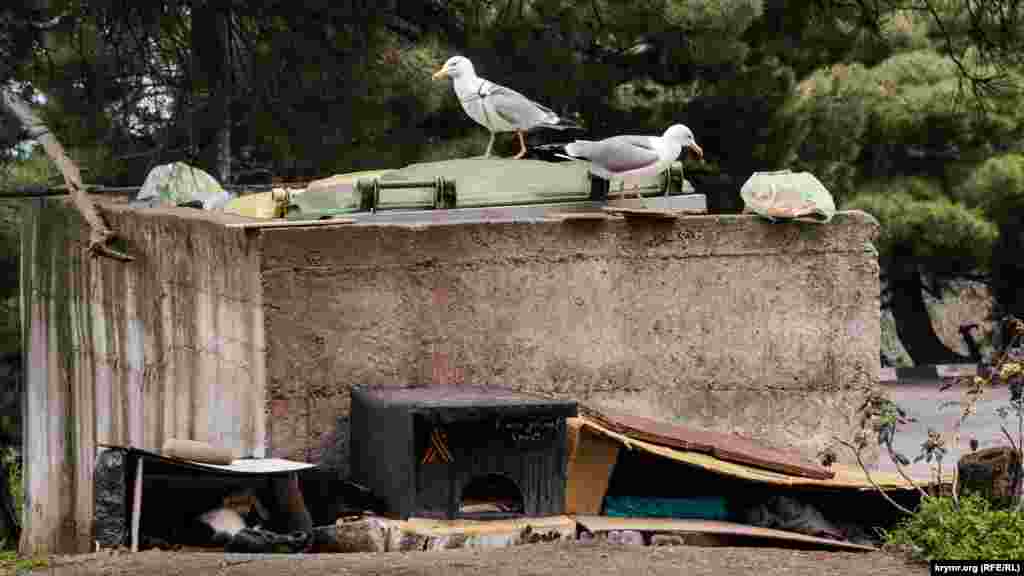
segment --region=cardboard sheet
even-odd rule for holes
[[[860,551],[876,551],[873,547],[842,541],[810,536],[793,532],[758,527],[723,521],[662,519],[654,518],[619,518],[599,516],[578,516],[576,519],[580,526],[593,533],[599,533],[622,530],[628,530],[644,532],[712,535],[725,536],[732,540],[738,539],[755,538],[776,540],[784,542]]]
[[[568,456],[565,513],[570,514],[584,514],[595,515],[601,512],[603,502],[621,445],[616,441],[584,427],[582,420],[570,417],[567,421],[567,448]]]

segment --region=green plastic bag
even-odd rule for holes
[[[809,172],[793,172],[789,170],[766,172],[755,172],[744,184],[741,189],[741,196],[747,209],[772,221],[785,220],[793,220],[823,223],[829,222],[836,211],[835,203],[830,193],[820,181]]]

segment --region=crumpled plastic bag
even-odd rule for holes
[[[756,172],[745,182],[741,189],[741,196],[747,209],[772,221],[783,220],[795,220],[822,223],[828,223],[836,211],[834,199],[822,183],[809,172],[794,172],[788,170]]]
[[[147,176],[138,194],[131,204],[135,206],[145,206],[150,207],[164,205],[178,206],[198,202],[202,204],[203,209],[214,210],[223,208],[233,197],[207,172],[182,162],[175,162],[154,167]]]

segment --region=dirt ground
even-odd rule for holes
[[[150,551],[134,554],[101,554],[57,559],[49,568],[32,574],[125,576],[141,574],[163,576],[279,576],[297,574],[304,576],[352,575],[367,576],[440,576],[444,575],[531,576],[562,575],[580,576],[705,574],[715,576],[732,574],[802,576],[840,575],[869,576],[928,574],[928,566],[911,564],[893,555],[881,552],[863,553],[788,550],[776,548],[739,548],[682,546],[670,547],[649,547],[600,544],[560,544],[531,545],[501,549],[378,554],[294,555],[236,555]]]

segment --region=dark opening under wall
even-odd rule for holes
[[[833,489],[787,487],[739,479],[634,450],[621,450],[611,476],[606,497],[620,497],[624,496],[677,499],[724,498],[729,521],[748,523],[748,513],[752,508],[771,502],[774,497],[785,496],[815,508],[830,522],[843,526],[855,526],[872,537],[878,537],[878,529],[889,529],[905,517],[889,503],[875,490]],[[887,493],[898,503],[912,509],[918,505],[920,498],[914,490],[900,490]]]

